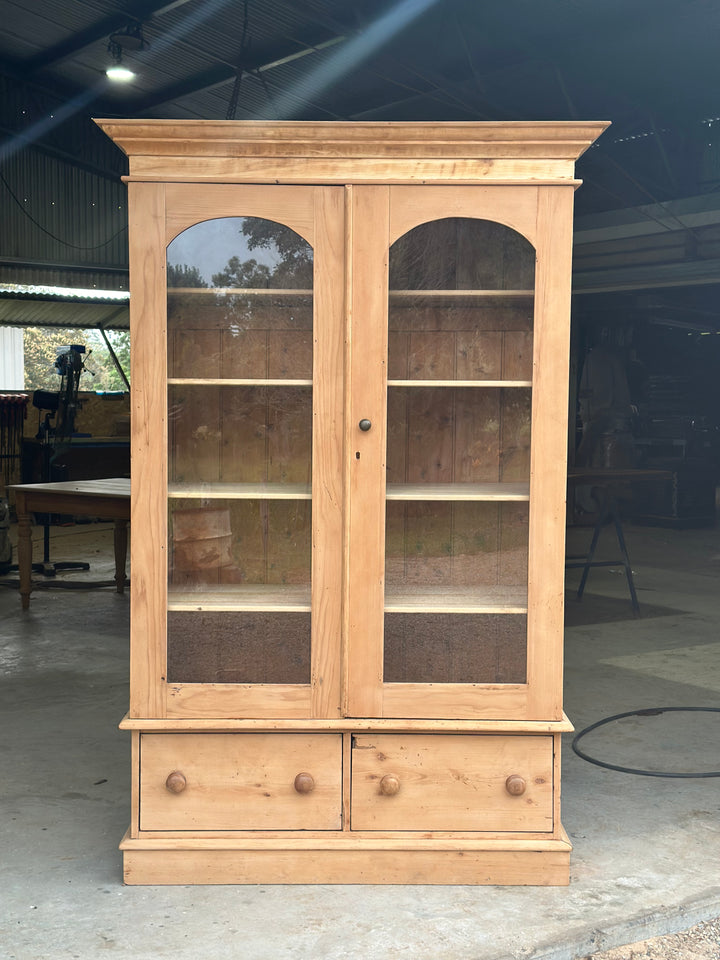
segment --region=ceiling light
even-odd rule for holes
[[[106,70],[106,75],[111,81],[121,83],[129,82],[135,78],[136,74],[122,63],[122,54],[119,48],[116,56],[113,52],[114,61]]]
[[[114,62],[106,70],[106,76],[114,82],[126,83],[134,79],[136,74],[122,63],[123,51],[128,50],[135,52],[143,50],[149,45],[142,34],[142,28],[140,24],[132,24],[120,31],[115,32],[110,35],[107,48]]]

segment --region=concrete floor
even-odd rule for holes
[[[29,612],[22,613],[16,589],[0,588],[0,803],[0,957],[9,960],[88,960],[110,955],[118,960],[225,958],[281,960],[285,958],[461,960],[573,960],[605,948],[683,929],[697,921],[720,915],[720,779],[667,779],[620,773],[583,761],[565,744],[562,819],[575,845],[570,888],[317,886],[179,887],[123,887],[117,844],[129,821],[129,738],[115,727],[127,707],[128,598],[109,589],[37,592]],[[720,707],[720,638],[718,634],[718,575],[720,571],[720,533],[715,529],[678,531],[630,526],[626,531],[644,617],[633,619],[624,578],[616,568],[593,569],[583,603],[568,598],[566,710],[578,729],[610,715],[657,706]],[[614,722],[583,739],[583,748],[598,758],[623,766],[692,772],[720,770],[720,713],[665,714]],[[111,575],[111,528],[94,525],[55,529],[52,559],[81,557],[92,561],[91,577]],[[587,543],[589,530],[570,530],[571,552]],[[600,540],[605,556],[613,556],[610,530]],[[578,583],[578,571],[570,571],[567,586]]]

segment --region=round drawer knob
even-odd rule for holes
[[[315,784],[314,779],[310,773],[302,772],[297,774],[294,781],[294,789],[301,794],[307,794],[313,791]]]
[[[364,418],[359,421],[359,426],[360,430],[366,432],[370,430],[372,425],[371,420]]]
[[[179,771],[174,771],[168,775],[165,784],[167,790],[172,793],[178,794],[184,791],[187,785],[186,777]]]
[[[505,785],[508,793],[513,796],[520,796],[525,792],[526,786],[526,781],[521,775],[512,775],[507,778]]]
[[[382,777],[379,784],[380,793],[386,796],[392,796],[397,794],[400,789],[400,782],[397,776],[392,774],[389,774]]]

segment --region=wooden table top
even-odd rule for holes
[[[29,493],[74,495],[83,496],[97,496],[117,498],[130,498],[130,478],[109,478],[104,479],[69,481],[9,485],[9,489],[19,492]]]

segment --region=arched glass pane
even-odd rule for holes
[[[534,284],[535,251],[531,244],[520,234],[503,224],[482,219],[453,217],[420,224],[401,237],[392,245],[390,257],[390,289],[474,291],[481,290],[532,291]]]
[[[526,677],[527,567],[535,250],[525,238],[502,224],[472,218],[449,218],[420,225],[395,241],[390,250],[386,547],[385,682],[522,683]]]
[[[204,221],[185,230],[168,247],[168,575],[168,682],[310,683],[311,482],[313,342],[313,252],[309,244],[293,230],[276,222],[251,216]]]

